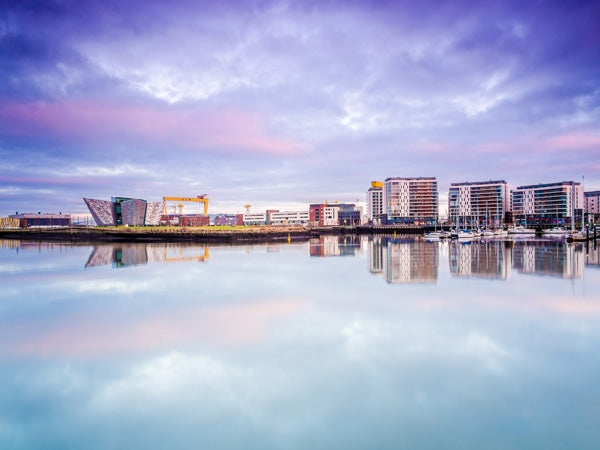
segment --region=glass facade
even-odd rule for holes
[[[503,179],[498,181],[478,182],[452,183],[449,192],[449,221],[456,226],[498,227],[502,226],[507,209],[508,201],[508,185]]]
[[[432,177],[421,177],[417,178],[387,178],[383,185],[385,223],[390,224],[408,224],[423,225],[436,223],[438,219],[438,191],[436,178]]]

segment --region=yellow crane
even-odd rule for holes
[[[186,202],[203,203],[204,207],[204,216],[208,215],[208,208],[209,200],[205,194],[195,197],[186,197],[164,196],[162,201],[168,202],[166,201]],[[179,213],[182,214],[183,205],[180,203],[178,203]],[[166,205],[165,208],[166,210]]]

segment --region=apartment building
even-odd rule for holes
[[[439,217],[438,194],[437,179],[434,177],[424,177],[410,178],[392,177],[386,179],[383,184],[383,209],[382,222],[386,224],[401,224],[430,225],[436,223]]]
[[[598,222],[600,219],[600,191],[590,191],[584,193],[584,206],[585,212],[588,216],[588,220],[595,222]]]
[[[511,192],[511,207],[514,221],[519,224],[528,225],[568,225],[572,223],[581,223],[584,204],[583,186],[579,182],[569,181],[523,186],[519,186]]]
[[[372,181],[371,186],[367,192],[367,208],[368,222],[371,224],[381,224],[381,220],[383,215],[383,183],[380,181]]]
[[[510,210],[510,188],[506,181],[502,180],[491,181],[451,183],[449,191],[448,202],[448,212],[450,223],[456,226],[499,227],[504,223],[506,212]]]
[[[309,221],[309,211],[271,211],[267,211],[268,224],[273,225],[308,225]]]

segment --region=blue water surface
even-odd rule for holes
[[[149,448],[282,449],[431,449],[598,448],[600,444],[600,261],[596,247],[553,241],[426,242],[420,238],[331,236],[304,243],[219,246],[164,244],[71,244],[0,241],[0,449],[145,449]]]

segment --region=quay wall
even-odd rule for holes
[[[358,227],[351,226],[315,227],[291,226],[254,226],[252,227],[231,227],[227,228],[211,227],[75,227],[53,228],[17,229],[0,230],[0,238],[44,241],[97,242],[180,242],[230,243],[283,241],[300,241],[324,235],[371,234],[420,234],[433,229],[433,227],[400,226]]]

